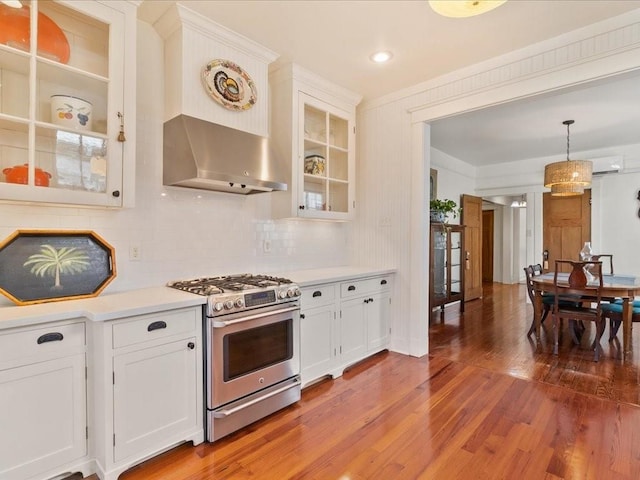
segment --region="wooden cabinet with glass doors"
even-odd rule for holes
[[[136,6],[126,1],[81,2],[41,0],[23,1],[20,9],[0,3],[0,200],[120,207],[132,205],[134,161]],[[124,167],[124,158],[129,158],[128,167]],[[119,133],[126,127],[125,136]]]
[[[443,308],[447,304],[459,301],[461,311],[464,311],[464,261],[463,257],[464,247],[464,226],[439,223],[431,223],[430,230],[430,275],[429,308],[432,310],[437,307]]]

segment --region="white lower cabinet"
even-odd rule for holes
[[[367,353],[366,336],[367,334],[364,304],[360,298],[355,300],[341,301],[339,310],[340,320],[340,338],[339,353],[340,363],[347,365],[358,361],[365,357]]]
[[[115,480],[126,469],[179,443],[190,441],[197,445],[204,440],[203,414],[202,333],[202,308],[198,306],[121,319],[95,326],[95,346],[100,358],[96,360],[96,403],[98,438],[96,444],[97,474],[101,480]]]
[[[388,344],[390,340],[391,296],[390,292],[376,294],[371,296],[366,308],[367,334],[367,351],[385,348]]]
[[[371,355],[387,348],[390,338],[391,274],[367,278],[312,286],[302,288],[301,309],[301,358],[303,387],[325,376],[339,377],[347,367]]]
[[[310,381],[322,377],[332,371],[335,361],[337,344],[334,338],[336,309],[335,304],[302,310],[301,317],[301,373],[303,386]]]
[[[91,474],[91,461],[88,457],[87,422],[87,396],[85,370],[86,364],[85,329],[84,318],[78,321],[53,323],[29,328],[9,329],[0,332],[0,480],[18,480],[50,478],[69,472],[82,472],[84,476]]]

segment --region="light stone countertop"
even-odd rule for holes
[[[397,269],[388,268],[356,267],[348,266],[335,267],[294,271],[279,272],[277,275],[290,279],[302,287],[327,283],[339,282],[345,280],[363,278],[380,275],[395,273]]]
[[[83,318],[96,322],[106,321],[168,310],[206,304],[206,297],[163,286],[114,293],[105,294],[92,298],[73,300],[68,300],[21,306],[14,305],[0,306],[0,330],[74,319]],[[327,268],[280,272],[276,275],[290,279],[302,287],[394,273],[396,269],[342,266]]]
[[[85,318],[91,321],[106,321],[126,317],[204,304],[207,301],[205,297],[167,287],[162,286],[108,294],[104,294],[94,298],[61,301],[21,306],[9,306],[0,308],[0,329],[28,326],[57,321],[79,318]]]

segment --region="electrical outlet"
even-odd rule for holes
[[[139,261],[141,258],[141,249],[140,245],[136,244],[131,244],[130,247],[129,253],[129,257],[131,261]]]
[[[271,251],[271,242],[269,239],[265,239],[263,242],[263,251],[266,253],[270,253]]]

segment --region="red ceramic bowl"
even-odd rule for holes
[[[26,51],[30,50],[30,8],[26,6],[19,8],[12,8],[0,2],[0,43]],[[38,26],[37,47],[38,55],[66,64],[69,60],[70,54],[70,48],[66,37],[58,25],[50,17],[38,12]]]
[[[25,164],[3,169],[3,172],[8,183],[23,184],[28,184],[28,165]],[[35,186],[49,186],[49,179],[51,178],[51,174],[39,168],[35,168]]]

